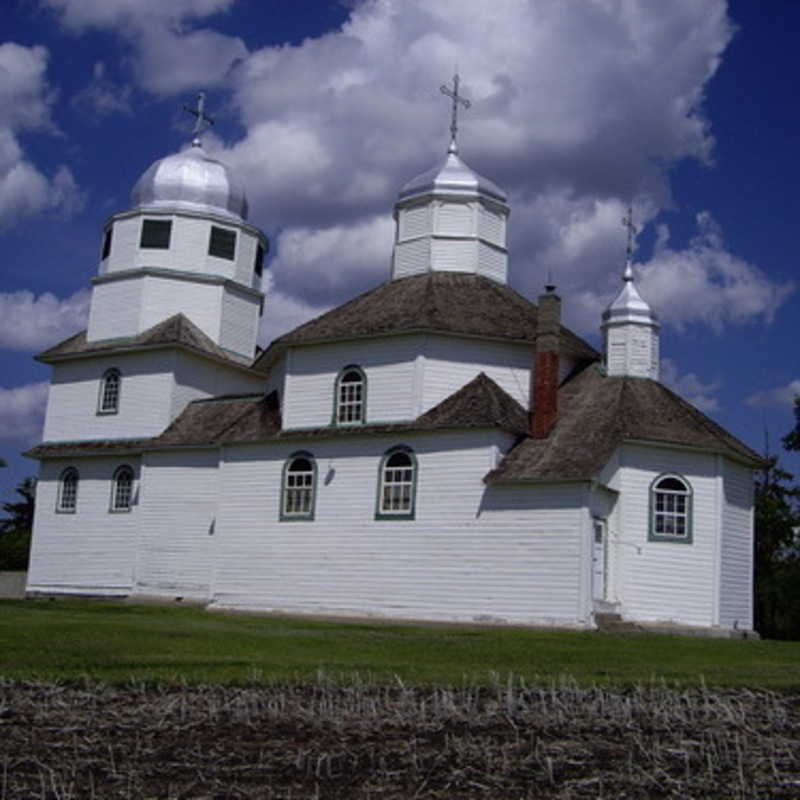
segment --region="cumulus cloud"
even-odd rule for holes
[[[0,293],[0,346],[11,350],[32,351],[53,345],[84,328],[87,321],[90,291],[83,289],[62,300],[48,292],[36,297],[32,292],[25,290],[8,293]]]
[[[20,143],[19,134],[31,130],[54,134],[58,132],[51,119],[50,110],[55,96],[45,77],[49,52],[43,47],[25,47],[9,42],[0,45],[0,229],[8,227],[20,218],[47,210],[57,210],[68,215],[80,208],[84,199],[70,170],[64,165],[57,167],[51,178],[45,175],[26,155]]]
[[[260,346],[265,347],[275,338],[316,317],[329,310],[330,306],[315,307],[295,297],[286,295],[279,291],[269,290],[267,294],[264,313],[259,330],[258,341]],[[267,281],[264,288],[268,289],[271,282]]]
[[[87,0],[41,0],[43,5],[56,11],[65,27],[79,33],[89,29],[111,30],[127,42],[133,53],[133,61],[137,79],[144,88],[158,94],[170,94],[201,86],[208,87],[219,85],[235,65],[248,54],[242,39],[228,36],[206,28],[195,27],[203,18],[228,10],[234,0]]]
[[[664,358],[661,362],[661,381],[670,388],[701,411],[710,412],[718,410],[719,402],[715,395],[722,387],[722,381],[718,379],[705,383],[692,372],[681,374],[676,363],[672,359]]]
[[[800,379],[794,379],[784,386],[756,392],[750,395],[745,399],[748,406],[778,406],[785,405],[790,406],[794,404],[796,398],[800,396]]]
[[[28,443],[39,438],[41,434],[48,393],[48,382],[39,382],[11,388],[0,388],[0,439],[12,440],[24,443]]]
[[[130,99],[132,92],[132,86],[118,84],[108,77],[106,65],[101,60],[94,64],[91,81],[72,98],[72,105],[79,107],[88,108],[99,116],[105,116],[116,113],[131,115]]]

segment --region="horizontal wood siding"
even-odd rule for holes
[[[120,595],[129,593],[132,585],[140,518],[139,495],[140,484],[138,458],[89,458],[43,462],[37,487],[35,518],[27,591]],[[117,467],[129,464],[135,471],[134,503],[130,512],[110,513],[112,479]],[[76,513],[56,513],[59,478],[67,467],[77,468],[79,476]]]
[[[259,320],[259,301],[250,295],[245,295],[226,287],[222,295],[223,304],[219,344],[226,349],[250,358],[254,357]]]
[[[414,415],[414,360],[418,350],[420,337],[408,336],[345,343],[294,348],[290,355],[290,365],[286,379],[286,396],[283,404],[284,426],[288,428],[326,426],[332,422],[335,383],[337,375],[344,367],[354,364],[360,366],[367,375],[367,422],[381,422],[411,419]]]
[[[724,498],[722,528],[720,593],[720,625],[752,630],[753,618],[753,518],[752,514],[753,492],[753,470],[725,459],[723,476]]]
[[[95,341],[135,335],[141,332],[141,315],[142,297],[144,286],[142,278],[131,278],[93,286],[86,340]]]
[[[423,352],[425,358],[422,411],[429,410],[475,377],[482,370],[524,407],[528,406],[529,382],[532,355],[532,347],[525,345],[430,335],[427,339]]]
[[[506,243],[505,239],[506,225],[504,215],[489,209],[480,204],[478,214],[478,232],[479,236],[487,241],[500,247],[504,247]]]
[[[432,233],[432,211],[430,202],[429,203],[413,206],[400,210],[398,215],[399,219],[399,240],[404,241],[428,234]]]
[[[715,625],[715,583],[719,522],[719,502],[715,455],[663,448],[627,445],[621,450],[619,483],[621,495],[610,525],[610,535],[617,576],[617,586],[624,616],[629,619],[647,621],[675,621],[698,626]],[[648,541],[650,488],[652,481],[659,475],[666,472],[680,474],[692,486],[692,544]]]
[[[432,270],[475,273],[477,269],[477,247],[478,243],[476,239],[465,240],[436,238],[432,241],[431,250],[431,266]]]
[[[429,237],[425,237],[395,244],[394,255],[393,277],[397,278],[426,272],[430,269],[431,249],[431,241]]]
[[[534,512],[524,506],[525,489],[486,493],[481,478],[494,462],[498,438],[486,432],[407,437],[403,442],[388,438],[319,442],[308,448],[316,459],[319,479],[314,521],[279,522],[281,469],[294,444],[226,447],[222,475],[218,529],[220,549],[214,594],[217,605],[311,613],[331,613],[436,619],[529,621],[558,620],[565,624],[579,624],[578,580],[574,562],[579,547],[576,529],[581,517],[576,489],[541,490]],[[383,451],[400,442],[413,448],[419,465],[416,520],[374,520],[379,462]]]
[[[478,273],[501,283],[505,283],[507,275],[507,254],[503,251],[490,246],[482,242],[478,242]]]
[[[172,404],[174,353],[166,349],[144,353],[120,354],[58,364],[54,366],[50,388],[43,437],[45,441],[66,441],[82,439],[109,439],[145,437],[157,434],[168,424]],[[105,371],[113,366],[121,372],[119,410],[118,414],[97,414],[100,381]]]
[[[182,313],[193,322],[216,343],[220,344],[223,287],[217,284],[197,283],[192,281],[171,279],[152,275],[140,279],[145,281],[141,329],[145,330],[177,313]]]
[[[434,230],[437,235],[448,235],[463,236],[476,234],[476,204],[448,201],[439,204],[435,209],[434,220]]]
[[[145,456],[141,510],[141,537],[136,573],[135,592],[139,594],[206,599],[209,595],[216,541],[216,515],[218,472],[218,454],[214,451],[183,451],[177,452],[149,453]]]

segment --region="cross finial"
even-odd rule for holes
[[[200,147],[201,143],[200,138],[202,134],[209,126],[214,124],[214,119],[205,114],[205,92],[199,92],[196,98],[196,108],[184,104],[184,110],[196,117],[193,129],[193,138],[192,145]]]
[[[459,94],[459,76],[456,71],[453,78],[453,87],[452,91],[448,85],[443,85],[439,88],[441,92],[452,99],[452,111],[450,131],[451,131],[451,141],[448,152],[453,153],[457,153],[457,132],[458,128],[457,121],[459,103],[466,109],[470,108],[471,102]]]
[[[631,265],[631,260],[633,249],[633,240],[638,231],[633,221],[632,206],[628,206],[627,216],[622,218],[622,224],[627,230],[626,265],[623,280],[628,281],[633,280],[633,275]]]

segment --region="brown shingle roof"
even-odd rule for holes
[[[239,358],[219,346],[182,313],[178,313],[135,336],[125,337],[87,342],[86,331],[82,331],[37,355],[37,360],[50,363],[86,354],[138,350],[174,344],[237,366],[248,366],[249,361],[243,358]]]
[[[139,439],[107,440],[87,440],[56,442],[50,443],[46,442],[35,446],[22,455],[32,458],[47,458],[134,453],[141,453],[145,446],[152,439]]]
[[[286,346],[422,331],[529,342],[534,341],[537,319],[537,306],[509,287],[478,275],[452,272],[432,272],[389,281],[300,326],[275,340],[262,356],[268,361]],[[599,358],[598,352],[586,342],[563,326],[561,330],[562,344],[565,351],[581,359],[593,360]]]
[[[547,439],[539,440],[526,438],[513,449],[498,467],[485,477],[488,483],[526,481],[587,480],[596,477],[618,445],[630,440],[688,446],[726,455],[754,465],[761,463],[760,456],[688,403],[657,381],[641,378],[605,377],[596,366],[590,366],[563,385],[559,392],[559,416],[557,424]]]

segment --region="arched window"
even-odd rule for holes
[[[113,512],[126,512],[131,510],[133,499],[134,474],[131,467],[125,465],[120,467],[115,471],[112,482],[111,500],[110,509]]]
[[[364,424],[366,417],[366,392],[367,388],[366,375],[360,367],[352,365],[344,368],[337,378],[335,392],[334,424],[343,425]]]
[[[650,537],[651,541],[669,541],[690,543],[692,539],[692,491],[687,481],[677,475],[670,474],[660,476],[654,480],[651,486],[651,512]]]
[[[69,467],[62,472],[59,481],[56,509],[58,512],[69,513],[76,513],[77,501],[79,477],[78,472],[75,468]]]
[[[391,449],[385,453],[381,461],[379,476],[378,504],[376,512],[376,519],[414,518],[417,466],[413,451],[409,448],[400,446]]]
[[[316,464],[312,454],[305,452],[299,452],[290,456],[284,467],[281,506],[281,512],[280,516],[282,520],[310,520],[314,518],[315,493],[316,485]]]
[[[104,373],[101,379],[99,392],[98,409],[98,414],[114,414],[118,413],[119,407],[121,384],[121,373],[115,368],[111,368]]]

